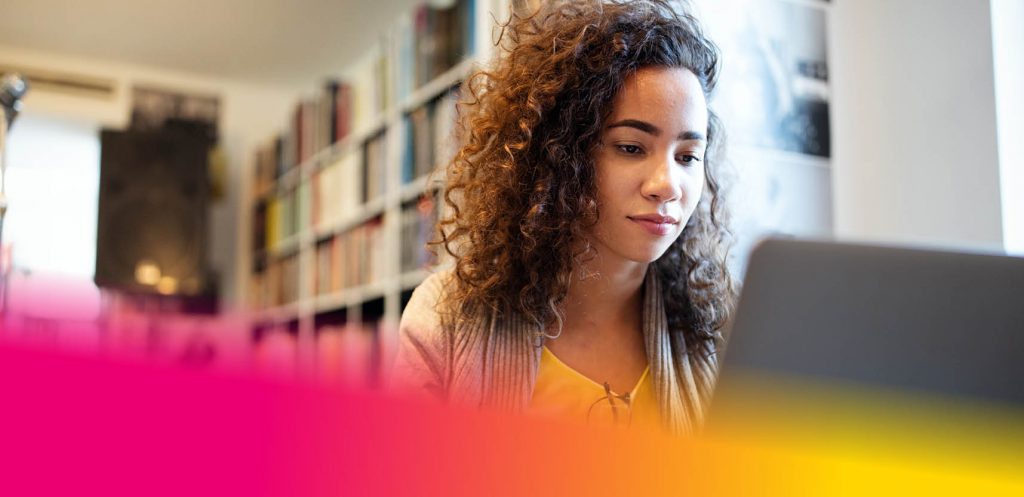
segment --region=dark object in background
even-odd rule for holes
[[[183,130],[166,129],[158,131],[124,131],[104,130],[101,134],[101,169],[95,282],[99,286],[137,293],[199,297],[212,295],[214,286],[207,264],[207,235],[209,192],[207,161],[210,143],[207,138]]]
[[[154,131],[177,126],[187,126],[194,132],[205,134],[211,142],[211,146],[216,144],[219,136],[218,127],[220,108],[219,98],[213,95],[191,94],[175,90],[135,86],[132,90],[132,105],[130,129],[140,131]]]
[[[20,111],[22,105],[21,100],[28,91],[29,85],[26,79],[19,74],[14,73],[4,75],[0,80],[0,112],[3,112],[0,116],[6,120],[6,126],[9,128]]]

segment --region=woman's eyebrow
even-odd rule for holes
[[[656,126],[648,122],[634,119],[625,119],[611,124],[606,127],[609,129],[619,127],[630,127],[655,136],[660,136],[661,130]],[[707,141],[705,135],[697,131],[683,131],[676,138],[681,141],[688,141],[692,140],[701,141]]]
[[[707,140],[704,134],[697,131],[687,131],[680,133],[676,138],[681,141],[699,141],[706,142]]]
[[[633,128],[652,135],[657,136],[661,135],[661,130],[653,124],[647,122],[634,119],[626,119],[610,124],[607,128],[628,127]]]

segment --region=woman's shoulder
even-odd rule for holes
[[[402,315],[402,324],[416,324],[433,325],[439,322],[440,313],[439,308],[447,287],[451,283],[452,273],[449,269],[431,274],[415,288],[408,302]]]
[[[438,272],[427,277],[414,291],[402,314],[399,329],[399,340],[397,356],[392,372],[391,390],[417,395],[427,393],[433,398],[441,400],[446,398],[446,386],[448,355],[447,337],[441,321],[439,308],[446,288],[451,282],[451,272]]]
[[[447,289],[452,283],[453,274],[449,269],[431,274],[414,290],[402,314],[400,324],[400,331],[403,338],[413,341],[425,346],[439,346],[444,338],[444,331],[441,318],[441,305]]]

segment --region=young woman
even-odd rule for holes
[[[717,148],[722,138],[719,124],[707,104],[718,73],[717,49],[703,34],[697,20],[663,0],[578,0],[552,2],[530,18],[514,17],[505,28],[504,50],[491,68],[475,75],[466,85],[469,97],[459,106],[464,145],[447,168],[445,200],[453,214],[440,222],[440,244],[454,257],[454,269],[432,275],[413,294],[400,323],[401,340],[392,381],[400,390],[424,393],[441,400],[518,412],[558,413],[581,420],[656,425],[679,434],[699,427],[717,375],[716,351],[735,296],[725,260],[723,206],[718,180]]]

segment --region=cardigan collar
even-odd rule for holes
[[[543,341],[542,331],[518,316],[498,316],[493,314],[487,320],[466,320],[458,324],[455,330],[451,353],[449,399],[454,402],[513,412],[523,412],[528,408],[536,381]],[[693,380],[687,355],[674,353],[674,347],[686,351],[682,337],[672,338],[668,330],[660,279],[651,264],[645,277],[643,315],[643,330],[647,357],[655,388],[655,393],[665,428],[674,433],[687,432],[692,430],[680,381]]]

